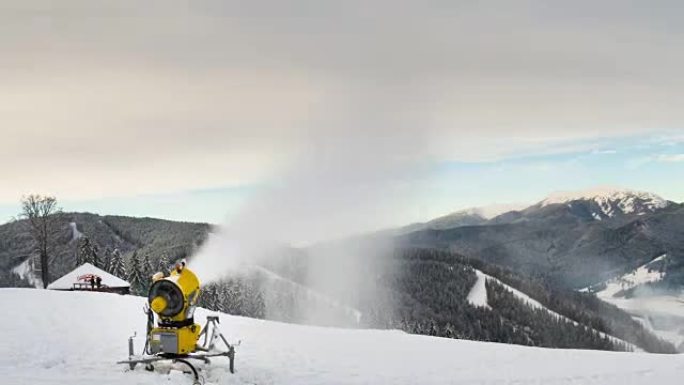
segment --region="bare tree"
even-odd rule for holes
[[[49,282],[49,254],[54,236],[57,230],[57,223],[55,215],[61,211],[57,206],[57,199],[53,196],[45,196],[32,194],[22,198],[21,202],[22,206],[22,212],[20,216],[28,221],[30,233],[35,243],[35,247],[40,259],[41,277],[45,289]]]

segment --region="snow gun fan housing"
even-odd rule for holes
[[[200,325],[195,323],[193,317],[200,291],[200,282],[196,275],[190,270],[185,268],[185,263],[179,263],[166,278],[160,272],[154,276],[148,295],[148,301],[150,309],[159,316],[158,326],[151,325],[148,333],[150,353],[155,354],[187,354],[195,351],[201,329]]]

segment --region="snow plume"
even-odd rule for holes
[[[377,237],[353,237],[372,228],[382,228],[392,225],[396,214],[393,208],[409,205],[414,195],[410,178],[417,173],[416,149],[420,149],[421,138],[413,134],[405,134],[400,130],[380,130],[373,132],[329,130],[320,134],[307,135],[286,171],[260,189],[238,214],[228,220],[206,243],[189,262],[205,284],[233,274],[240,274],[254,266],[267,267],[286,249],[298,250],[306,254],[304,267],[298,271],[295,284],[314,291],[303,295],[307,301],[313,298],[330,298],[326,306],[317,300],[317,306],[298,305],[302,313],[295,317],[298,321],[310,323],[333,323],[331,314],[343,309],[353,309],[361,303],[386,303],[369,282],[386,273],[390,267],[386,256],[392,247],[388,240]],[[274,290],[283,290],[282,283],[293,278],[275,270],[268,270],[279,277]],[[274,296],[279,293],[264,293],[268,311],[270,294]]]

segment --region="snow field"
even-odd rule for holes
[[[207,384],[490,384],[590,384],[613,385],[644,384],[679,384],[684,372],[684,360],[681,356],[545,349],[409,335],[399,331],[351,330],[295,325],[221,315],[221,329],[230,341],[242,340],[237,349],[235,376],[228,373],[227,360],[215,359],[210,368],[203,371]],[[1,289],[0,298],[7,315],[0,317],[2,385],[24,384],[117,385],[192,384],[189,376],[178,373],[147,372],[141,368],[131,372],[113,362],[127,357],[127,338],[136,330],[138,334],[137,349],[141,349],[145,320],[142,310],[144,298],[101,293],[63,292],[29,289]],[[201,323],[209,312],[199,308],[195,318]]]

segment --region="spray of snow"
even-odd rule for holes
[[[250,200],[220,228],[190,260],[191,265],[204,282],[211,282],[233,274],[238,274],[248,266],[259,265],[278,255],[284,247],[307,247],[308,263],[303,284],[324,293],[347,299],[352,303],[363,295],[365,301],[374,295],[370,287],[362,287],[360,277],[367,273],[370,265],[380,269],[383,262],[380,254],[390,246],[384,244],[370,245],[367,239],[360,248],[353,235],[375,228],[379,229],[391,226],[397,213],[395,208],[413,201],[415,187],[404,178],[416,174],[415,150],[420,148],[421,139],[414,134],[406,135],[392,129],[368,132],[336,130],[317,130],[302,140],[300,151],[283,167],[283,171],[254,193]],[[311,314],[309,318],[315,319],[322,315]]]
[[[310,324],[332,324],[335,320],[328,320],[318,317],[330,314],[330,309],[340,309],[344,314],[343,316],[345,320],[351,319],[358,326],[361,322],[362,314],[359,310],[342,303],[338,300],[314,290],[308,287],[281,276],[267,269],[260,266],[251,266],[250,268],[261,274],[271,281],[277,284],[289,286],[287,291],[296,293],[299,298],[305,298],[307,303],[313,302],[325,307],[329,310],[323,314],[316,314],[320,312],[311,311],[313,307],[307,312],[306,316],[311,318],[299,320],[303,323]],[[267,295],[272,293],[265,293],[266,310],[268,311],[272,308],[268,302],[275,300],[274,296]],[[271,318],[267,313],[267,318]],[[273,283],[269,284],[272,288]]]

